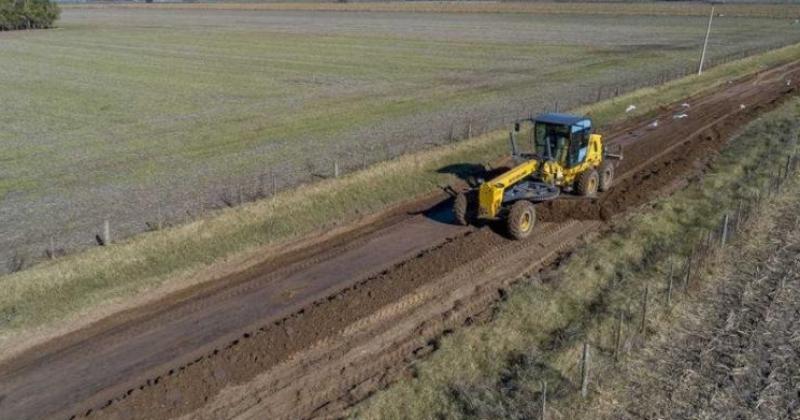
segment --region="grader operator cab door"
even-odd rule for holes
[[[536,118],[533,132],[534,136],[534,149],[536,154],[546,160],[554,161],[566,168],[574,167],[585,162],[588,151],[592,125],[590,119],[563,114],[543,114]]]

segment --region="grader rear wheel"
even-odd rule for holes
[[[598,172],[594,169],[589,169],[582,173],[579,178],[577,182],[576,188],[578,195],[590,197],[595,196],[598,190],[599,184],[599,177]]]
[[[530,202],[526,200],[521,200],[516,202],[512,205],[507,218],[508,232],[515,239],[524,239],[530,235],[536,222],[536,215],[534,205]]]
[[[599,179],[599,185],[598,189],[602,192],[608,191],[612,186],[614,174],[614,167],[613,163],[606,161],[600,166]]]

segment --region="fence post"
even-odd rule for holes
[[[471,139],[472,137],[472,125],[471,121],[472,120],[468,121],[467,135],[467,139]]]
[[[55,244],[54,237],[51,236],[49,242],[49,257],[52,261],[53,260],[56,258],[55,255]]]
[[[743,205],[741,197],[738,201],[736,217],[734,229],[738,236],[741,226],[742,210]]]
[[[684,286],[683,284],[684,293],[688,292],[689,278],[690,280],[692,265],[693,255],[693,251],[688,255],[687,256],[686,264],[687,268],[686,271],[686,275],[684,279]]]
[[[589,367],[589,361],[590,357],[589,352],[589,346],[588,342],[584,342],[583,348],[582,365],[582,369],[581,394],[582,398],[586,398],[588,395]]]
[[[339,164],[338,159],[335,159],[334,162],[334,178],[338,178],[340,173]]]
[[[644,333],[646,329],[647,319],[648,300],[649,290],[649,285],[647,285],[644,291],[642,305],[642,314],[640,328],[640,333]]]
[[[110,245],[111,243],[110,223],[108,219],[104,221],[103,236],[103,245],[106,246]]]
[[[276,181],[276,177],[274,171],[271,167],[270,171],[271,183],[271,194],[273,197],[276,193],[277,186]]]
[[[670,264],[670,268],[668,281],[667,298],[667,308],[671,307],[671,299],[673,287],[674,271],[674,261],[671,260]]]
[[[614,360],[617,361],[619,360],[619,356],[622,336],[623,319],[623,315],[620,309],[617,316],[618,320],[617,321],[617,326],[615,339],[614,350]]]
[[[547,393],[547,384],[545,380],[541,381],[542,386],[541,407],[541,420],[546,420],[546,415]]]
[[[784,178],[788,178],[789,173],[791,164],[791,156],[787,156],[786,166],[785,167]]]
[[[727,212],[724,216],[723,221],[723,226],[721,238],[721,246],[725,246],[726,244],[728,232],[728,228],[729,216]]]

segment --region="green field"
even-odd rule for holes
[[[568,108],[686,73],[696,67],[707,18],[701,16],[574,14],[502,13],[314,12],[237,9],[234,4],[221,10],[150,8],[66,8],[56,30],[0,33],[0,103],[4,104],[0,119],[0,217],[0,261],[5,268],[39,259],[52,242],[59,252],[92,244],[104,219],[109,219],[116,238],[140,232],[157,221],[182,221],[212,207],[271,192],[273,173],[278,189],[332,175],[334,160],[345,172],[369,163],[505,126],[512,119],[556,106]],[[718,16],[710,43],[710,65],[741,55],[800,41],[800,28],[790,19]]]

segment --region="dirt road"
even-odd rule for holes
[[[796,91],[786,80],[800,80],[800,64],[794,63],[736,82],[703,97],[687,99],[688,108],[678,103],[653,114],[604,129],[608,139],[626,149],[614,189],[596,200],[560,200],[541,207],[541,223],[533,239],[513,243],[490,228],[463,228],[449,224],[445,202],[431,206],[429,199],[390,212],[375,223],[271,259],[237,275],[170,296],[159,302],[112,318],[31,351],[0,366],[0,419],[84,416],[120,418],[223,417],[259,418],[300,417],[334,413],[396,377],[407,359],[422,356],[436,346],[435,338],[478,314],[501,295],[503,285],[544,265],[569,249],[587,233],[600,229],[607,218],[682,185],[703,166],[738,128]]]

